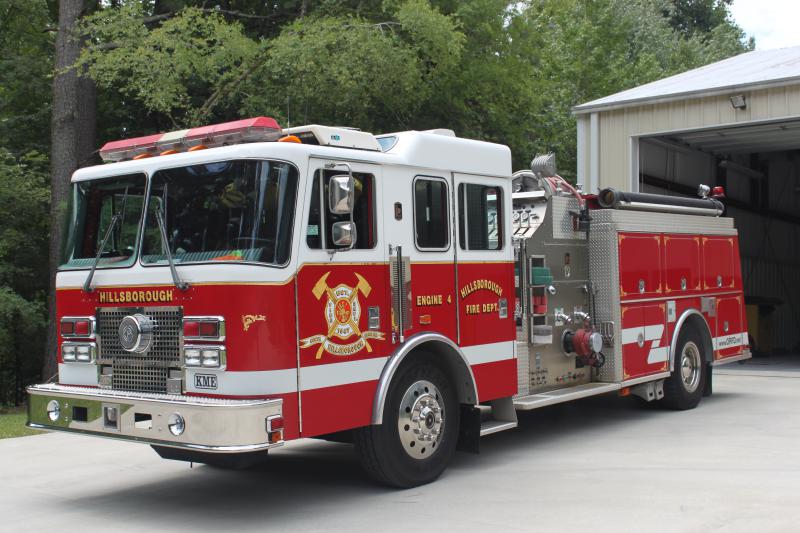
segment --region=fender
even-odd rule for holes
[[[381,373],[373,402],[372,425],[382,424],[383,411],[389,387],[398,368],[408,355],[424,344],[436,342],[444,344],[460,357],[460,362],[466,370],[464,377],[468,377],[461,386],[456,385],[456,390],[462,403],[478,404],[478,394],[475,379],[468,361],[462,351],[452,340],[445,336],[434,332],[423,332],[415,335],[407,339],[389,358]]]
[[[706,362],[710,364],[713,360],[713,337],[711,334],[707,321],[700,311],[694,308],[690,308],[683,312],[677,321],[670,345],[669,369],[670,373],[674,367],[674,360],[677,348],[678,337],[685,322],[694,315],[698,316],[705,327],[705,330],[708,335],[706,340],[711,341],[710,347],[712,351],[708,353]]]

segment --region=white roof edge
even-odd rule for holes
[[[742,53],[713,63],[667,77],[578,105],[572,108],[573,114],[578,115],[603,110],[610,110],[640,105],[667,102],[690,98],[713,96],[743,90],[750,91],[796,84],[800,83],[800,46],[769,50],[759,50]]]
[[[800,75],[769,82],[756,82],[748,84],[731,85],[712,89],[702,89],[660,96],[653,96],[605,103],[601,102],[596,104],[600,99],[579,105],[572,108],[573,114],[577,115],[586,114],[598,111],[607,111],[647,104],[653,104],[666,103],[685,99],[689,97],[710,97],[745,90],[751,91],[800,84]]]

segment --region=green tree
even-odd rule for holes
[[[39,378],[43,359],[48,273],[47,255],[49,186],[48,157],[50,139],[48,133],[51,109],[54,35],[52,31],[54,3],[41,0],[9,0],[0,4],[0,211],[3,215],[0,219],[0,405],[24,401],[24,386]]]
[[[46,256],[48,244],[47,217],[50,192],[48,186],[48,163],[45,157],[34,152],[18,158],[5,149],[0,149],[0,210],[3,214],[0,224],[0,405],[7,403],[16,404],[24,400],[24,386],[38,378],[41,369],[45,328],[45,297],[47,285],[47,262],[41,259]]]
[[[51,109],[51,75],[53,64],[53,33],[49,31],[52,20],[50,8],[45,0],[8,0],[0,3],[0,147],[4,147],[18,155],[34,149],[45,154],[49,149],[49,138],[47,132]]]
[[[452,20],[433,9],[425,2],[414,0],[400,4],[390,20],[373,22],[357,17],[309,17],[292,23],[271,43],[269,54],[263,68],[251,79],[245,91],[248,95],[243,106],[243,114],[267,113],[288,122],[313,122],[353,125],[372,131],[384,131],[414,126],[420,110],[459,64],[464,37]]]

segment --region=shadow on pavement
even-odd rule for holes
[[[209,525],[224,524],[225,517],[268,516],[271,521],[277,521],[339,504],[352,504],[357,497],[361,505],[388,497],[399,503],[415,500],[421,494],[439,490],[436,485],[401,491],[375,485],[361,470],[351,445],[307,440],[273,454],[263,465],[244,471],[231,471],[200,465],[178,471],[172,479],[130,485],[115,491],[108,491],[80,499],[91,501],[92,507],[101,506],[105,512],[124,515],[146,512],[158,516],[165,512],[175,520],[185,516],[193,521],[207,521]],[[481,455],[457,453],[445,476],[464,477],[463,482],[476,483],[486,468],[505,465],[516,461],[519,454],[530,454],[557,445],[594,438],[603,432],[613,431],[615,426],[638,420],[681,415],[670,411],[646,408],[632,398],[605,395],[519,414],[519,427],[515,430],[500,433],[481,440]],[[736,399],[736,392],[704,398],[703,406],[720,405]]]

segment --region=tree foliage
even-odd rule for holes
[[[47,256],[49,187],[48,164],[49,130],[53,55],[53,34],[47,30],[52,22],[53,5],[43,0],[9,0],[0,4],[0,214],[0,349],[0,405],[18,403],[24,399],[24,386],[39,377],[44,347],[45,303],[48,278]]]
[[[0,3],[0,146],[19,154],[32,149],[45,153],[49,143],[47,132],[50,116],[53,35],[45,30],[51,22],[51,9],[44,0],[7,0]]]
[[[4,214],[0,223],[0,405],[7,403],[15,404],[23,399],[23,386],[36,377],[41,366],[45,318],[44,300],[47,283],[47,245],[48,241],[47,222],[49,191],[47,180],[47,160],[38,153],[30,153],[18,158],[4,149],[0,149],[0,211]]]
[[[313,122],[349,125],[377,132],[411,128],[451,127],[461,135],[510,144],[517,166],[525,165],[535,151],[557,151],[567,177],[575,165],[575,120],[570,109],[580,103],[739,53],[753,46],[728,16],[728,0],[540,0],[516,3],[499,0],[397,0],[346,2],[317,1],[276,3],[266,6],[244,0],[210,8],[207,3],[170,1],[157,6],[144,0],[128,0],[88,18],[82,30],[93,36],[80,61],[101,86],[148,110],[156,122],[187,126],[239,116],[268,114],[286,123]],[[278,29],[273,21],[286,21]]]
[[[244,35],[240,23],[225,21],[220,15],[189,7],[184,9],[177,15],[150,29],[145,22],[145,3],[131,2],[116,10],[101,10],[85,19],[81,31],[91,35],[91,44],[84,48],[78,66],[87,67],[89,75],[102,87],[108,90],[117,90],[123,97],[135,99],[148,109],[168,116],[176,126],[207,119],[227,86],[235,86],[236,80],[252,68],[259,52],[259,44]]]

